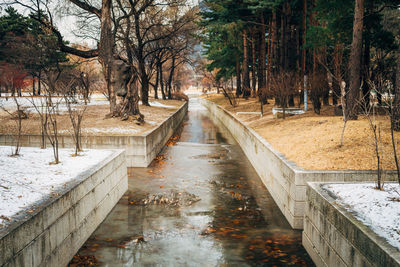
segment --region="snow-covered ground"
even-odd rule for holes
[[[102,133],[107,134],[135,134],[141,131],[140,130],[140,129],[128,126],[123,126],[125,127],[119,127],[99,128],[84,128],[80,131],[83,133],[90,134]],[[72,130],[60,130],[59,133],[64,134],[71,134],[73,133]]]
[[[45,97],[33,97],[26,96],[28,97],[18,97],[16,98],[19,104],[25,110],[30,113],[35,113],[37,112],[34,106],[34,103],[41,111],[41,107],[45,106]],[[109,104],[109,102],[104,95],[100,94],[95,94],[90,97],[90,102],[87,103],[88,106],[107,105]],[[0,106],[10,112],[16,111],[16,104],[13,98],[8,98],[2,97],[0,100]],[[60,112],[66,112],[68,111],[64,98],[56,96],[52,98],[53,103],[58,103],[58,108],[56,109]],[[79,103],[83,104],[83,100],[78,100],[78,104]],[[74,104],[71,106],[74,108],[78,105]]]
[[[375,184],[371,183],[366,183],[356,184],[351,183],[347,184],[334,184],[324,185],[323,189],[328,190],[338,197],[337,202],[361,221],[372,229],[375,233],[384,238],[393,246],[400,250],[400,186],[396,183],[386,183],[384,186],[384,191],[382,191],[375,189]]]
[[[21,155],[17,157],[10,157],[13,147],[5,146],[0,146],[0,226],[5,223],[12,221],[12,217],[22,212],[26,212],[30,213],[33,205],[38,201],[48,198],[53,193],[65,186],[76,178],[77,175],[89,169],[108,157],[115,151],[111,150],[85,150],[80,156],[72,157],[73,149],[60,149],[59,152],[61,164],[53,165],[48,164],[54,160],[51,148],[45,149],[26,147],[21,148]]]
[[[201,89],[190,86],[187,90],[184,91],[185,94],[189,96],[198,96],[204,94]]]
[[[285,110],[285,113],[287,114],[291,114],[298,115],[303,114],[306,112],[303,110],[297,109],[293,109],[289,108]],[[283,109],[281,108],[272,108],[272,112],[274,116],[275,115],[279,112],[280,113],[284,112],[283,111]]]
[[[161,103],[157,101],[149,101],[150,106],[156,107],[171,108],[177,108],[175,107],[170,105],[166,105]],[[139,101],[139,104],[142,105],[142,103],[143,102]]]
[[[45,98],[41,97],[32,97],[28,96],[24,97],[17,97],[17,101],[21,107],[30,113],[37,113],[33,103],[40,109],[45,106]],[[93,94],[90,98],[90,102],[87,103],[88,106],[92,106],[109,105],[109,102],[105,96],[101,94]],[[13,98],[9,98],[1,97],[0,100],[0,106],[10,112],[16,111],[16,104]],[[61,97],[54,96],[52,99],[54,102],[52,103],[59,103],[57,110],[62,113],[68,111],[67,107],[65,103],[65,100]],[[172,108],[176,108],[176,107],[168,105],[163,104],[157,101],[149,101],[150,105],[154,107]],[[78,102],[82,105],[84,101],[79,99]],[[73,104],[71,108],[75,108],[79,105]],[[138,104],[142,104],[140,100]]]

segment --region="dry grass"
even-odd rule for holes
[[[82,126],[83,134],[86,135],[133,135],[132,134],[125,132],[111,132],[107,131],[103,132],[99,131],[95,132],[85,132],[85,129],[91,129],[95,128],[102,129],[119,128],[123,129],[126,128],[131,129],[136,132],[134,135],[139,135],[148,131],[154,128],[171,115],[184,103],[182,101],[172,100],[162,100],[158,99],[157,102],[170,106],[174,106],[176,108],[150,107],[141,105],[140,108],[141,113],[145,116],[145,124],[140,126],[131,121],[123,121],[119,118],[104,118],[109,112],[109,105],[88,106],[84,115]],[[30,113],[28,119],[23,121],[23,134],[40,134],[40,118],[38,114]],[[66,112],[60,114],[57,118],[59,133],[66,134],[73,131],[68,113]],[[15,122],[11,120],[9,115],[2,113],[4,114],[0,114],[0,133],[16,133],[15,128]]]
[[[361,117],[356,121],[349,121],[346,128],[343,146],[340,147],[340,140],[343,123],[343,118],[340,116],[333,116],[333,106],[322,107],[321,115],[315,114],[312,110],[303,115],[298,115],[282,119],[274,119],[272,116],[272,110],[273,104],[264,105],[265,116],[261,119],[259,115],[237,115],[236,112],[241,111],[260,111],[259,103],[254,99],[245,100],[241,99],[239,105],[234,108],[230,106],[228,100],[220,95],[212,95],[205,98],[222,106],[231,112],[244,123],[252,128],[269,142],[272,146],[283,154],[290,160],[294,162],[299,166],[305,169],[326,170],[367,170],[376,169],[377,164],[375,155],[374,144],[370,127],[366,118]],[[383,167],[387,170],[396,168],[394,163],[390,132],[390,124],[387,116],[376,116],[377,123],[381,128],[381,132],[383,147]],[[400,133],[395,133],[396,141],[399,151],[400,149]]]

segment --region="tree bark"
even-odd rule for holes
[[[340,99],[342,94],[341,90],[341,86],[340,84],[342,80],[342,76],[341,69],[343,54],[343,44],[339,43],[338,42],[335,46],[334,55],[334,76],[335,76],[332,81],[333,97],[333,103],[334,105],[338,104],[338,100]]]
[[[129,81],[127,86],[128,90],[127,95],[125,96],[121,106],[120,115],[123,121],[124,120],[128,120],[130,116],[133,116],[134,120],[135,120],[136,124],[140,124],[140,125],[144,123],[144,116],[140,113],[139,104],[139,97],[137,83],[137,76],[133,75],[132,74],[130,81]],[[132,73],[134,72],[133,68],[131,69]]]
[[[307,0],[303,0],[303,8],[302,27],[302,56],[301,73],[302,85],[303,89],[300,95],[300,104],[304,104],[304,100],[303,93],[304,95],[304,90],[306,90],[306,86],[305,82],[306,82],[305,78],[306,72],[306,57],[307,55],[305,47],[306,46],[306,42],[307,22]]]
[[[242,94],[241,83],[241,77],[240,64],[239,59],[237,56],[236,63],[236,97],[238,97]]]
[[[364,43],[363,57],[362,64],[362,81],[363,79],[362,87],[362,91],[364,100],[369,102],[370,93],[369,82],[369,75],[370,55],[370,43],[368,39],[366,39]]]
[[[253,27],[252,32],[252,70],[252,93],[255,98],[256,94],[256,82],[257,84],[256,77],[256,42],[257,28],[255,27]]]
[[[271,65],[272,71],[270,72],[276,72],[277,56],[277,50],[278,36],[277,17],[276,12],[274,9],[272,16],[272,22],[271,26],[272,30],[271,49]]]
[[[164,100],[166,100],[166,96],[164,88],[163,72],[163,70],[162,65],[164,64],[160,63],[159,68],[159,73],[160,87],[163,101]]]
[[[266,96],[266,36],[265,38],[266,31],[266,27],[265,22],[264,15],[261,11],[260,19],[261,25],[259,28],[259,48],[258,69],[258,94],[260,97],[260,101],[265,104],[267,99]]]
[[[394,100],[393,115],[393,123],[394,127],[393,127],[395,131],[400,131],[400,45],[399,48],[397,56],[397,68],[396,73],[395,90],[394,94],[395,94]]]
[[[140,57],[138,57],[138,66],[140,78],[141,90],[141,100],[143,105],[150,106],[148,99],[149,83],[148,76],[146,70],[146,66],[142,56],[142,52],[139,51]]]
[[[111,12],[112,0],[102,0],[102,6],[100,20],[101,28],[99,48],[99,53],[98,57],[101,64],[103,68],[104,74],[107,84],[107,89],[109,94],[110,104],[110,115],[114,116],[118,113],[116,103],[116,97],[114,85],[115,84],[113,80],[115,75],[114,74],[113,62],[114,46],[114,37],[112,31],[112,25]]]
[[[35,82],[35,78],[36,77],[32,76],[32,93],[34,97],[36,95]]]
[[[159,63],[157,63],[156,68],[156,79],[154,87],[154,98],[157,99],[158,99],[158,93],[159,77]]]
[[[172,85],[173,77],[175,69],[175,56],[173,56],[172,59],[171,68],[168,81],[168,99],[172,99],[172,91],[171,93]]]
[[[242,34],[243,38],[243,60],[242,64],[243,82],[243,96],[244,98],[248,98],[249,97],[251,92],[250,85],[249,66],[249,62],[248,53],[249,55],[248,46],[248,42],[247,38],[248,34],[246,29],[244,29]]]
[[[349,75],[350,73],[349,82],[350,86],[347,94],[346,103],[347,108],[346,109],[347,114],[346,117],[349,120],[357,120],[357,112],[356,110],[357,102],[359,98],[359,94],[361,82],[361,76],[360,78],[361,71],[360,67],[361,63],[362,41],[363,24],[364,8],[364,0],[355,0],[355,6],[353,28],[353,36],[351,50],[349,65]]]

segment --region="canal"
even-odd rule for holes
[[[148,168],[134,168],[129,170],[129,190],[99,227],[86,242],[72,261],[71,265],[87,265],[91,263],[102,266],[238,266],[314,266],[301,244],[301,231],[293,230],[287,222],[242,151],[229,134],[221,127],[217,127],[209,118],[207,112],[195,97],[190,99],[188,116],[182,127]]]

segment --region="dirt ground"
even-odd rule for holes
[[[228,100],[221,95],[212,94],[203,97],[224,107],[266,139],[272,146],[298,165],[304,169],[325,170],[370,170],[376,169],[377,163],[373,133],[366,117],[360,116],[358,120],[348,122],[344,134],[343,146],[340,146],[340,140],[343,127],[343,117],[334,115],[333,106],[322,106],[321,115],[314,114],[312,107],[309,103],[309,110],[306,114],[292,116],[285,119],[274,119],[272,113],[273,101],[269,100],[270,104],[264,105],[264,116],[249,114],[235,114],[239,112],[260,112],[260,103],[253,98],[248,100],[240,99],[238,106],[234,108],[230,105]],[[387,170],[396,170],[390,132],[390,122],[388,116],[377,116],[376,121],[379,128],[382,142],[383,167]],[[396,146],[400,149],[400,133],[395,133]]]
[[[82,133],[85,135],[140,135],[154,128],[176,111],[184,102],[176,100],[164,100],[149,98],[150,103],[154,101],[163,104],[161,105],[173,106],[173,108],[169,107],[146,106],[140,105],[140,111],[145,117],[145,121],[144,125],[137,125],[132,121],[123,121],[119,118],[108,118],[104,117],[109,113],[109,105],[89,105],[85,111],[82,123]],[[23,125],[22,134],[40,134],[40,118],[38,114],[32,111],[29,115],[28,119],[23,120],[22,125]],[[0,133],[16,133],[16,120],[12,120],[8,114],[4,112],[0,112]],[[68,112],[61,112],[57,117],[58,130],[60,134],[69,134],[73,132]]]

